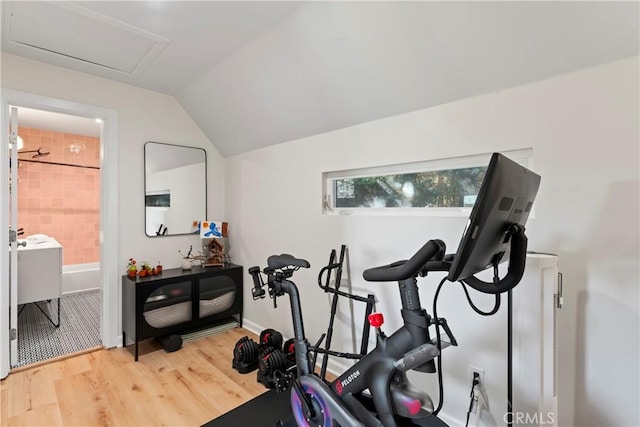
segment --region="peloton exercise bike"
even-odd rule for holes
[[[388,337],[377,328],[377,346],[331,383],[315,375],[312,354],[315,349],[306,339],[298,289],[290,279],[297,269],[311,267],[307,261],[287,254],[270,256],[262,273],[268,278],[264,283],[259,266],[248,269],[254,281],[253,298],[257,299],[265,297],[263,286],[267,284],[270,297],[274,299],[285,294],[289,295],[293,321],[296,371],[291,377],[291,407],[296,423],[300,426],[386,427],[432,425],[434,407],[430,397],[410,383],[406,375],[407,370],[436,373],[434,360],[448,344],[441,338],[439,327],[444,330],[453,346],[457,344],[444,319],[437,317],[435,303],[433,317],[422,308],[416,280],[430,272],[448,273],[441,283],[460,281],[481,292],[497,295],[512,289],[522,278],[526,262],[527,240],[524,226],[532,207],[541,177],[498,153],[494,152],[457,252],[447,255],[445,245],[441,240],[430,240],[409,259],[365,270],[363,276],[367,282],[398,282],[401,299],[403,326]],[[494,271],[494,282],[486,282],[473,275],[492,267]],[[508,258],[508,270],[504,278],[499,278],[497,265]],[[431,339],[429,328],[434,324],[437,338]],[[445,425],[441,420],[434,425]]]

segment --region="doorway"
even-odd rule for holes
[[[28,108],[18,107],[17,182],[13,191],[17,191],[18,263],[18,346],[17,363],[11,367],[20,367],[100,346],[101,287],[99,231],[100,223],[100,122],[95,119]],[[44,287],[55,287],[59,291],[42,294]],[[56,298],[40,300],[48,296]]]
[[[98,150],[100,183],[99,224],[96,239],[99,245],[99,255],[96,290],[99,297],[99,339],[105,347],[117,346],[119,339],[117,316],[118,306],[117,232],[118,228],[117,173],[117,114],[114,110],[21,92],[3,89],[2,98],[2,117],[5,130],[9,129],[10,106],[14,106],[20,109],[32,109],[92,119],[100,118],[102,122],[99,126],[101,143]],[[11,265],[5,248],[0,259],[0,304],[0,379],[7,376],[11,366],[17,366],[18,340],[13,338],[20,335],[18,316],[18,287],[7,277]],[[4,197],[0,202],[0,239],[9,240],[8,228],[9,224],[8,202]],[[0,184],[4,189],[9,187],[8,172],[9,158],[6,150],[0,150]],[[53,323],[57,323],[56,307],[45,307],[43,311],[54,316]],[[42,148],[39,153],[36,147],[35,154],[40,156],[32,160],[42,158],[47,149]],[[55,301],[45,301],[45,304],[55,304]],[[19,276],[18,269],[14,269],[14,275]],[[19,123],[15,128],[19,129],[23,125]],[[43,164],[31,163],[39,167]],[[15,262],[19,268],[21,262]],[[110,234],[104,231],[111,230]]]

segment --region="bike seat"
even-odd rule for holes
[[[294,267],[300,267],[309,268],[310,266],[309,262],[303,259],[298,259],[291,255],[287,254],[283,254],[279,255],[273,255],[268,258],[267,262],[269,267],[274,269],[278,269]]]

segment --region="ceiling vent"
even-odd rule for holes
[[[88,65],[131,75],[136,75],[143,71],[150,61],[168,44],[169,40],[125,23],[68,2],[11,2],[6,18],[4,40],[17,48],[29,49],[33,54],[45,55],[50,59],[55,58],[69,65]]]

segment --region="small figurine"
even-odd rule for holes
[[[190,270],[192,267],[192,261],[196,258],[191,255],[192,254],[193,246],[191,245],[189,250],[186,256],[179,250],[178,251],[181,256],[183,256],[183,260],[181,266],[182,270]]]
[[[209,243],[206,246],[206,254],[205,256],[206,260],[204,265],[205,267],[220,266],[224,266],[226,259],[225,261],[224,249],[223,245],[220,241],[220,239],[210,239]]]
[[[137,275],[138,269],[136,265],[136,260],[133,258],[129,258],[129,263],[127,267],[127,273],[129,276],[130,277],[134,277]]]

